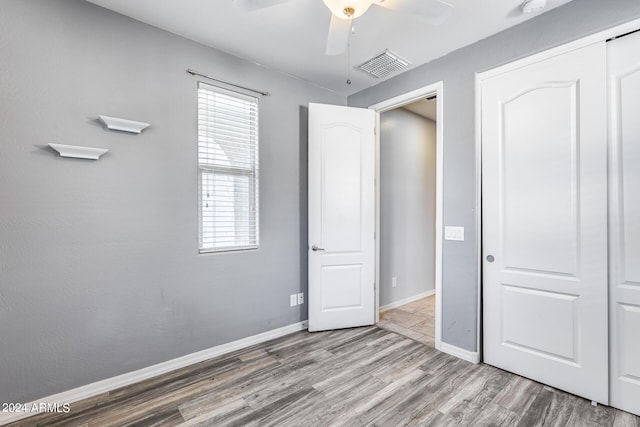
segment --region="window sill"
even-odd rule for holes
[[[203,249],[199,249],[200,254],[223,253],[234,252],[245,251],[256,250],[260,249],[258,245],[252,245],[250,246],[243,246],[233,247],[217,248]]]

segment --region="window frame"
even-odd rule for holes
[[[200,254],[232,252],[258,250],[260,246],[259,205],[259,98],[254,96],[213,85],[200,81],[197,85],[197,166],[198,188],[198,246]],[[255,103],[255,138],[253,148],[253,160],[250,167],[213,165],[202,162],[200,154],[201,140],[200,132],[201,120],[200,93],[202,89],[246,101]],[[249,178],[248,191],[248,203],[247,208],[249,212],[248,226],[254,230],[254,244],[242,245],[232,245],[203,247],[204,234],[203,203],[203,175],[210,172],[213,176],[244,177]],[[238,205],[234,203],[234,208],[238,210]]]

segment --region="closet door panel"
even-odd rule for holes
[[[610,215],[610,314],[611,342],[610,397],[612,406],[640,415],[640,122],[638,114],[640,110],[640,32],[608,42],[608,66],[610,134],[610,178]]]
[[[608,403],[607,237],[607,183],[606,45],[602,42],[490,77],[482,82],[482,176],[484,361],[489,364],[602,403]]]

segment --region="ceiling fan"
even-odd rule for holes
[[[353,20],[361,16],[373,5],[381,6],[389,9],[424,18],[428,22],[434,25],[442,24],[454,6],[443,0],[322,0],[332,14],[329,29],[326,50],[326,55],[337,55],[343,53],[346,49]],[[294,0],[233,0],[234,5],[241,10],[250,11],[273,6]]]

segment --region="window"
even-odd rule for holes
[[[223,251],[258,248],[258,102],[257,98],[211,86],[200,82],[198,88],[198,151],[199,185],[200,247],[200,252]]]

